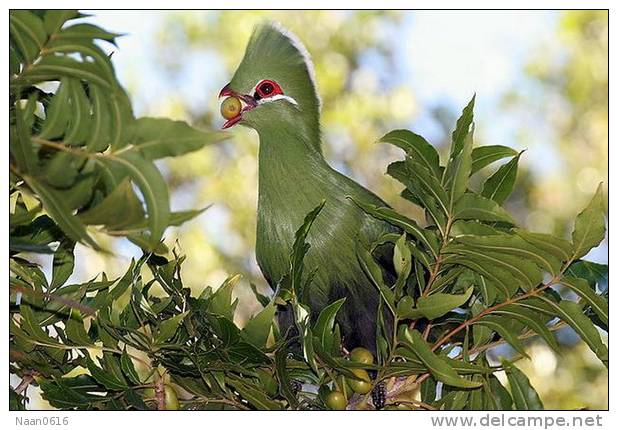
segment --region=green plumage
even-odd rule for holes
[[[259,135],[259,186],[256,253],[259,266],[272,288],[290,268],[290,254],[295,232],[303,222],[305,215],[325,199],[325,206],[317,218],[308,236],[308,242],[311,246],[304,260],[308,270],[318,270],[303,299],[311,306],[314,316],[327,305],[344,296],[348,298],[339,316],[344,342],[348,347],[361,345],[375,350],[375,339],[378,293],[359,265],[355,250],[361,237],[367,244],[394,228],[367,215],[349,198],[381,206],[387,206],[380,198],[357,183],[331,168],[322,155],[319,117],[320,103],[312,74],[312,65],[302,46],[294,37],[271,23],[257,28],[248,44],[245,55],[230,84],[232,91],[241,94],[250,94],[257,83],[263,79],[273,80],[280,85],[285,96],[291,97],[293,101],[282,99],[261,104],[256,108],[244,114],[241,123],[255,129]]]

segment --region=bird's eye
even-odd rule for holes
[[[263,80],[256,86],[256,90],[254,95],[254,99],[257,100],[274,96],[274,95],[283,94],[280,86],[276,82],[269,80]]]
[[[265,83],[260,86],[260,88],[261,92],[265,95],[269,95],[274,91],[274,87],[272,84],[268,83]]]

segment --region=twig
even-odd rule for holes
[[[23,378],[17,386],[13,389],[15,393],[19,394],[20,395],[26,391],[30,384],[34,379],[34,377],[39,374],[38,373],[37,371],[32,371],[26,374],[25,374]]]
[[[28,295],[42,298],[47,299],[61,303],[69,307],[74,308],[79,310],[83,313],[87,315],[94,316],[96,313],[96,309],[71,299],[56,295],[53,293],[45,292],[45,293],[30,289],[24,287],[13,283],[14,284],[10,284],[10,288],[25,295]]]

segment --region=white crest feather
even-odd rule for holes
[[[308,51],[300,39],[292,32],[281,25],[281,23],[275,21],[271,23],[273,27],[289,40],[292,45],[297,49],[303,58],[306,65],[308,71],[309,77],[313,85],[316,90],[316,94],[318,101],[318,106],[321,110],[321,99],[317,90],[317,87],[315,75],[315,69],[310,55]]]

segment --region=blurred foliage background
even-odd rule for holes
[[[236,11],[93,11],[91,21],[113,31],[132,31],[121,39],[113,58],[121,81],[129,91],[137,114],[185,120],[194,125],[221,125],[216,94],[225,85],[240,60],[254,24],[263,19],[277,20],[297,34],[312,54],[323,105],[323,130],[326,156],[333,166],[371,189],[396,208],[416,217],[397,195],[401,187],[383,174],[388,162],[402,155],[389,146],[374,143],[388,130],[406,127],[445,149],[453,120],[472,94],[477,91],[477,145],[503,144],[527,150],[521,160],[518,183],[507,205],[522,225],[537,231],[567,235],[572,229],[569,223],[586,204],[600,181],[608,182],[608,15],[605,11],[511,12]],[[213,205],[201,217],[167,233],[166,244],[177,242],[188,258],[184,266],[184,282],[196,291],[219,284],[229,274],[242,273],[246,288],[238,288],[241,316],[249,317],[257,308],[248,283],[267,288],[255,262],[254,248],[256,219],[258,138],[254,132],[239,127],[232,130],[233,139],[162,165],[172,192],[173,210]],[[567,333],[561,339],[574,344],[566,355],[559,357],[545,346],[531,344],[533,360],[520,362],[548,409],[607,408],[607,370]],[[114,256],[99,255],[78,245],[76,279],[85,280],[104,270],[111,276],[122,273],[139,250],[126,241],[106,243],[117,251]],[[606,242],[586,258],[607,263]]]

